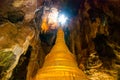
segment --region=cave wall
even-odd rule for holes
[[[79,68],[80,68],[87,74],[89,79],[94,80],[107,80],[119,80],[120,70],[120,37],[119,38],[120,30],[119,26],[120,24],[120,4],[119,6],[120,1],[118,0],[73,0],[75,1],[69,0],[61,0],[57,2],[57,0],[53,0],[55,3],[54,7],[55,6],[62,10],[63,11],[69,16],[68,29],[70,33],[69,34],[66,40],[66,43],[72,53],[76,55],[76,59],[78,63]],[[4,80],[9,80],[7,79],[11,77],[11,75],[12,74],[8,71],[11,70],[10,72],[15,71],[12,76],[11,80],[18,78],[23,80],[28,79],[26,80],[31,80],[32,78],[36,73],[39,68],[42,67],[43,61],[44,63],[44,58],[50,50],[51,48],[54,44],[55,37],[49,33],[44,34],[45,40],[46,41],[40,41],[43,39],[40,39],[39,34],[39,30],[37,29],[35,24],[33,18],[35,18],[35,14],[36,8],[40,8],[40,5],[41,7],[43,1],[41,0],[0,0],[0,29],[2,33],[0,33],[0,53],[1,57],[0,62],[0,71],[1,75],[0,78],[4,78]],[[19,70],[24,70],[22,66],[23,64],[25,68],[24,78],[20,77],[15,77],[16,75],[20,75]],[[20,50],[20,54],[18,58],[16,54],[16,50]],[[28,48],[28,46],[31,46],[31,52],[26,52]],[[11,66],[16,62],[14,66],[11,68],[8,67]],[[48,38],[49,35],[53,37]],[[30,35],[27,34],[31,31]],[[3,38],[5,37],[9,38],[7,39]],[[28,55],[26,55],[22,53],[26,53]],[[18,66],[15,68],[16,64]],[[5,75],[8,74],[7,77]],[[7,73],[5,71],[7,71],[8,69]],[[15,46],[18,45],[17,47]],[[24,63],[26,62],[27,64]]]
[[[120,40],[118,35],[120,30],[118,26],[120,25],[119,22],[120,15],[119,17],[119,14],[118,16],[120,7],[119,7],[118,3],[120,3],[119,0],[109,0],[111,1],[105,0],[107,1],[99,0],[83,0],[83,2],[81,1],[79,8],[78,14],[76,18],[74,18],[69,26],[71,31],[71,48],[70,48],[72,52],[76,54],[76,56],[78,63],[79,67],[85,71],[85,72],[91,80],[95,80],[97,79],[101,80],[102,77],[102,80],[119,80],[119,76],[118,78],[119,72],[119,68],[120,70],[118,58],[119,56],[119,44]],[[103,75],[99,77],[98,76],[98,75]],[[115,47],[116,45],[117,49],[115,49]],[[105,73],[110,73],[108,74]],[[116,61],[117,59],[117,63]],[[80,35],[77,35],[78,34]]]
[[[36,8],[36,0],[32,1],[34,0],[29,1],[31,0],[0,0],[0,80],[9,80],[10,76],[11,77],[14,70],[16,66],[17,65],[18,65],[20,59],[20,63],[19,66],[25,59],[26,61],[25,56],[24,56],[29,46],[30,45],[31,45],[32,38],[35,36],[35,31],[32,25],[30,24],[29,23],[34,16],[34,12]],[[27,67],[24,69],[27,70]]]

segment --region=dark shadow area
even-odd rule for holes
[[[109,26],[110,24],[109,31],[110,37],[109,35],[110,39],[111,40],[119,44],[117,45],[120,45],[120,36],[119,38],[120,34],[120,23],[114,22],[116,23],[112,23],[110,20],[112,19],[109,19],[108,22]]]
[[[88,10],[88,12],[91,22],[95,22],[97,17],[101,19],[101,22],[104,22],[106,14],[105,16],[105,14],[102,9],[96,8],[92,8]]]
[[[7,13],[7,17],[9,21],[13,23],[22,22],[24,18],[25,13],[22,11],[11,11]]]
[[[120,80],[120,69],[118,69],[118,80]]]
[[[48,54],[55,43],[56,38],[57,30],[51,30],[45,33],[41,33],[39,36],[41,41],[41,45],[45,54],[47,55]]]
[[[96,51],[97,51],[101,61],[102,61],[104,67],[110,69],[111,69],[112,60],[116,57],[114,53],[112,48],[107,44],[107,37],[101,34],[98,34],[94,40],[95,46]]]
[[[45,33],[41,33],[40,36],[41,41],[45,43],[49,46],[53,46],[55,43],[56,36],[57,30],[50,30],[50,31]]]
[[[62,9],[61,7],[62,11],[63,12],[68,16],[73,17],[74,17],[78,15],[79,9],[81,5],[81,3],[85,0],[66,0],[66,2],[65,0],[63,4],[62,2]]]
[[[64,28],[63,27],[64,35],[64,39],[66,44],[70,51],[70,46],[71,48],[70,43],[71,45],[70,40],[70,31],[68,27],[70,27],[68,26]]]
[[[2,66],[0,66],[0,79],[2,79],[2,74],[1,74],[4,67]]]
[[[7,18],[6,18],[2,15],[0,15],[0,25],[6,22],[7,22]]]
[[[26,80],[27,68],[29,62],[30,56],[32,49],[32,47],[30,45],[26,53],[26,54],[21,56],[17,65],[13,72],[12,77],[11,76],[10,80]]]

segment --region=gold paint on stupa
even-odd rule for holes
[[[46,56],[44,64],[42,68],[38,70],[38,71],[34,79],[35,80],[89,80],[85,77],[87,76],[82,72],[83,71],[79,69],[75,59],[75,57],[69,50],[65,43],[64,38],[64,33],[62,29],[58,29],[57,37],[56,40],[55,44],[49,54]]]

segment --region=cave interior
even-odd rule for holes
[[[93,80],[120,80],[120,4],[120,0],[65,0],[0,0],[0,80],[33,80],[30,78],[33,78],[36,74],[39,69],[42,68],[43,64],[44,64],[45,58],[49,53],[54,45],[56,40],[58,28],[60,27],[63,29],[64,33],[64,38],[66,45],[71,53],[74,55],[79,69],[81,69],[88,78],[88,79]],[[67,18],[65,24],[60,24],[56,21],[57,19],[50,16],[48,15],[53,14],[52,16],[56,17],[57,16],[53,13],[57,13],[57,15],[64,14]]]

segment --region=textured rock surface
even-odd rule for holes
[[[99,0],[84,0],[80,2],[80,4],[79,13],[76,18],[73,18],[69,25],[70,31],[70,50],[74,53],[76,54],[77,60],[80,68],[83,69],[91,80],[118,80],[120,79],[118,75],[119,75],[119,70],[120,70],[118,57],[119,55],[119,44],[120,40],[118,36],[120,30],[118,26],[119,26],[120,21],[119,20],[120,16],[118,15],[120,11],[118,11],[120,8],[118,4],[119,2],[120,4],[119,0],[105,0],[107,1]],[[100,76],[98,78],[98,75],[102,75]],[[71,3],[72,7],[75,7],[72,5]],[[90,72],[91,70],[92,72],[92,73]],[[113,17],[114,15],[114,19]],[[78,34],[80,35],[77,35]]]
[[[1,71],[0,78],[3,80],[7,80],[11,77],[13,70],[16,66],[18,63],[20,57],[27,49],[30,44],[30,40],[33,38],[34,34],[34,33],[30,27],[26,25],[22,25],[22,24],[18,26],[18,25],[13,24],[9,22],[7,23],[3,23],[5,24],[0,25],[0,33],[1,31],[0,36],[0,66],[1,68],[0,73]]]
[[[71,52],[76,55],[76,58],[79,66],[88,76],[91,80],[101,80],[101,78],[104,80],[120,80],[120,36],[119,38],[120,30],[120,4],[119,6],[120,1],[118,0],[65,0],[60,0],[57,2],[58,0],[53,0],[57,5],[62,3],[62,11],[65,11],[68,15],[72,16],[72,17],[68,23],[68,31],[65,29],[66,42]],[[42,3],[42,0],[0,0],[0,73],[1,73],[0,77],[6,76],[6,80],[10,76],[13,69],[17,63],[18,59],[22,53],[26,50],[29,44],[29,41],[32,37],[30,32],[34,32],[29,27],[24,25],[29,24],[29,23],[34,16],[34,14],[36,7],[40,7]],[[31,53],[28,55],[31,55],[30,60],[28,65],[27,80],[31,80],[29,79],[34,76],[38,68],[42,65],[45,54],[43,53],[48,53],[53,45],[54,44],[55,36],[55,31],[51,31],[45,34],[40,34],[42,39],[39,39],[38,32],[35,32],[35,34],[34,38],[31,43],[32,49]],[[20,61],[24,61],[24,56],[23,59],[21,57]],[[29,59],[29,56],[25,58]],[[32,23],[33,27],[34,23]],[[5,73],[9,73],[8,75]],[[15,52],[20,52],[18,53]],[[99,77],[97,76],[100,75]]]
[[[35,10],[37,6],[37,5],[36,1],[38,0],[0,0],[0,5],[1,9],[0,10],[0,14],[3,14],[6,18],[7,16],[5,14],[10,11],[19,11],[19,10],[23,11],[23,12],[25,16],[24,17],[24,21],[27,22],[31,21],[32,18],[33,20]]]
[[[13,7],[18,8],[20,8],[25,14],[25,21],[29,22],[32,18],[33,20],[35,10],[37,6],[37,2],[36,1],[38,0],[14,0],[13,4],[12,2]]]
[[[103,71],[97,71],[96,69],[92,69],[90,70],[85,72],[87,72],[86,75],[88,72],[88,76],[90,80],[118,80],[116,79],[109,74],[108,74]]]

